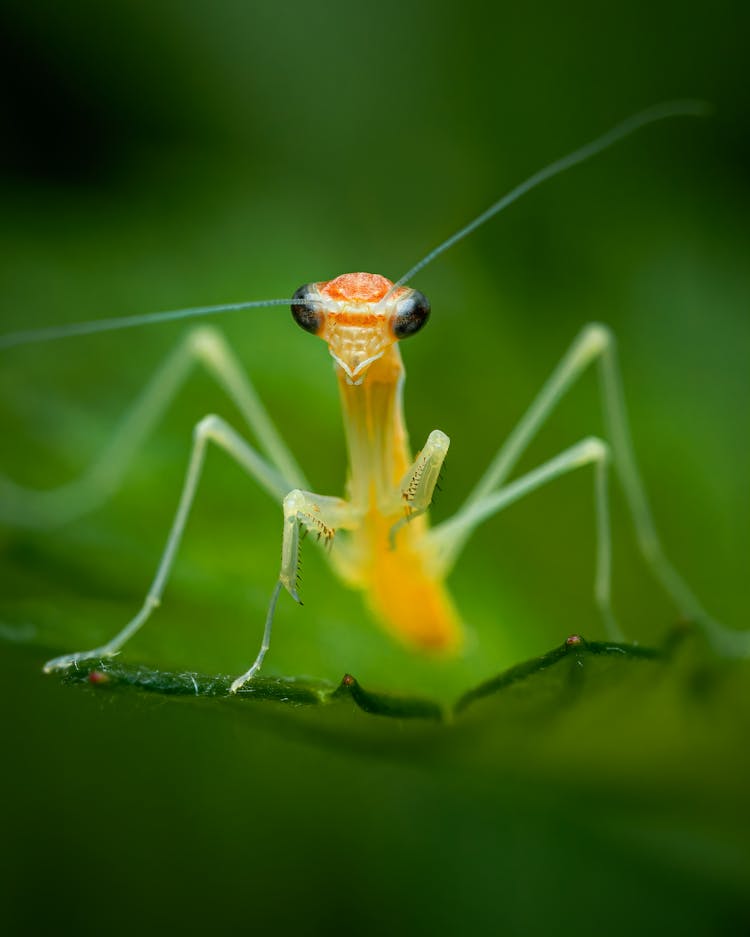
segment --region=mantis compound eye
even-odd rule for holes
[[[404,339],[418,332],[426,323],[429,317],[431,309],[429,302],[425,295],[416,290],[412,290],[410,294],[402,300],[399,304],[391,326],[393,333],[397,339]]]
[[[310,298],[311,284],[305,284],[297,289],[293,295],[291,309],[293,317],[300,327],[313,334],[317,334],[321,329],[323,318],[319,303]]]

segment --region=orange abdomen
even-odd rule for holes
[[[426,526],[423,518],[419,518],[399,531],[396,538],[396,548],[392,550],[387,535],[394,520],[372,513],[366,518],[364,534],[367,538],[367,560],[363,571],[362,583],[369,607],[382,626],[404,643],[428,652],[456,652],[462,644],[462,627],[452,600],[442,580],[435,578],[430,568],[429,557],[416,545],[424,542],[421,536]]]

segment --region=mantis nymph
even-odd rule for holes
[[[118,467],[146,437],[180,387],[194,363],[200,362],[227,392],[243,416],[256,444],[252,445],[220,416],[210,415],[198,422],[183,488],[162,557],[141,609],[112,640],[99,647],[54,658],[45,665],[47,671],[67,668],[82,660],[114,656],[159,606],[197,491],[208,446],[217,446],[238,463],[283,508],[282,565],[268,607],[261,646],[253,665],[231,684],[234,693],[258,672],[269,647],[275,608],[283,589],[299,602],[296,583],[301,538],[310,532],[326,545],[333,570],[348,585],[362,591],[375,618],[399,640],[426,652],[454,652],[462,645],[462,623],[444,582],[475,529],[514,501],[568,473],[589,466],[593,472],[597,539],[594,592],[609,637],[623,637],[612,609],[610,527],[607,489],[611,466],[616,470],[626,495],[640,549],[649,568],[683,614],[700,625],[717,651],[733,656],[750,653],[750,634],[725,628],[710,617],[663,553],[632,450],[613,336],[606,326],[593,323],[583,328],[456,514],[433,528],[426,517],[450,442],[443,432],[434,429],[415,458],[410,451],[402,410],[404,371],[399,344],[423,329],[431,312],[427,298],[408,284],[424,266],[539,183],[589,158],[640,127],[668,117],[701,113],[704,107],[694,102],[671,102],[634,116],[599,138],[536,173],[423,258],[396,282],[371,273],[351,273],[300,287],[291,298],[182,310],[8,335],[0,339],[0,348],[69,336],[238,309],[288,304],[299,327],[327,342],[338,382],[349,458],[349,479],[345,498],[312,492],[303,472],[279,434],[233,352],[218,330],[202,325],[190,332],[150,382],[108,450],[79,481],[50,492],[30,492],[0,478],[0,516],[20,525],[39,525],[78,517],[109,496],[119,481]],[[590,367],[598,367],[608,438],[587,437],[525,475],[509,480],[524,450],[576,380]]]

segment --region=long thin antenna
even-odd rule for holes
[[[462,228],[431,251],[396,281],[389,293],[410,280],[428,264],[529,191],[551,178],[599,153],[644,126],[668,118],[679,116],[706,116],[711,110],[705,102],[697,100],[677,100],[659,104],[632,116],[593,141],[548,165],[521,183]],[[271,299],[212,306],[195,307],[117,318],[112,318],[9,333],[0,337],[0,350],[18,346],[63,338],[116,330],[179,319],[213,315],[231,311],[294,304],[293,299]]]
[[[705,102],[698,100],[675,100],[655,105],[630,117],[594,140],[543,168],[518,185],[466,225],[431,251],[401,277],[389,292],[411,280],[416,274],[440,255],[460,241],[522,196],[545,181],[596,155],[637,130],[649,124],[668,118],[680,116],[705,116],[710,113],[710,106]]]
[[[127,317],[113,318],[56,326],[34,330],[19,331],[0,336],[0,350],[23,345],[54,340],[71,336],[77,336],[129,328],[142,325],[201,316],[207,316],[231,311],[293,304],[293,299],[271,299],[212,306],[196,307],[136,315]]]

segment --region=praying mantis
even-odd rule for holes
[[[750,632],[735,631],[712,619],[664,553],[636,463],[627,420],[614,336],[607,326],[595,322],[583,328],[456,513],[436,526],[429,526],[428,513],[451,440],[436,428],[415,456],[411,453],[403,413],[404,368],[399,345],[422,330],[431,315],[430,301],[409,283],[425,266],[534,187],[593,156],[643,126],[670,117],[703,113],[701,103],[686,101],[658,105],[632,117],[586,145],[538,171],[437,247],[396,281],[371,273],[350,273],[302,286],[291,297],[109,319],[0,336],[0,348],[176,319],[207,316],[234,309],[289,305],[297,326],[327,343],[338,382],[350,469],[345,497],[312,492],[304,473],[280,434],[230,345],[218,330],[201,324],[189,332],[146,387],[110,445],[80,480],[47,492],[31,492],[0,476],[0,519],[25,527],[74,520],[113,495],[121,480],[121,468],[149,435],[196,363],[202,365],[235,403],[251,434],[252,443],[220,416],[209,414],[195,425],[191,452],[175,515],[153,580],[140,609],[118,634],[102,646],[57,657],[45,663],[45,671],[65,670],[81,661],[115,656],[159,607],[197,493],[208,448],[220,448],[283,508],[282,562],[267,610],[260,649],[251,667],[232,682],[234,694],[257,674],[269,649],[275,610],[283,590],[299,603],[296,580],[302,538],[311,532],[324,546],[333,571],[345,584],[362,592],[375,619],[398,640],[417,650],[437,654],[457,653],[465,630],[445,582],[476,528],[516,501],[567,474],[589,467],[593,472],[596,538],[594,594],[608,636],[615,641],[624,638],[612,608],[610,522],[608,492],[610,469],[616,470],[627,500],[639,549],[652,573],[683,615],[701,626],[716,651],[729,656],[750,655]],[[519,478],[511,477],[523,453],[569,389],[590,368],[597,367],[606,425],[605,437],[588,436]]]

